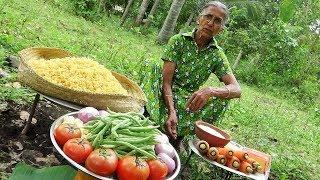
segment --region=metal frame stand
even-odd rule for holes
[[[188,157],[184,165],[182,171],[181,169],[181,173],[184,171],[189,162],[191,158],[191,157],[194,153],[191,149],[190,151],[192,152],[190,152]]]
[[[21,135],[25,135],[29,129],[30,127],[31,122],[33,117],[38,103],[40,99],[40,94],[37,93],[33,102],[33,104],[31,109],[30,114],[26,123],[21,133]]]
[[[228,172],[225,172],[223,176],[222,175],[223,180],[230,180],[233,174],[232,173],[227,171]]]
[[[21,135],[25,135],[29,129],[38,103],[39,103],[40,97],[41,96],[47,100],[61,107],[66,108],[73,111],[77,111],[85,107],[87,107],[86,106],[63,100],[57,98],[42,94],[39,92],[38,91],[33,102],[32,108],[31,108],[29,117],[21,133]],[[142,115],[144,113],[144,109],[142,107],[141,112]]]
[[[26,123],[22,131],[21,130],[21,135],[25,135],[29,129],[32,121],[32,119],[34,116],[36,108],[40,100],[40,96],[41,96],[47,100],[51,102],[61,106],[62,107],[72,110],[76,110],[77,111],[84,107],[84,106],[79,105],[77,104],[62,100],[52,97],[44,95],[40,93],[37,93],[33,102],[32,109],[31,107],[30,114]]]

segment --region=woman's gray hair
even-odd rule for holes
[[[226,5],[219,1],[211,1],[207,3],[202,7],[200,13],[201,11],[201,15],[205,9],[211,6],[220,8],[224,10],[225,12],[225,17],[223,21],[223,22],[225,25],[228,20],[229,16],[229,11]]]

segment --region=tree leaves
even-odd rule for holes
[[[295,12],[295,9],[297,4],[297,0],[283,0],[281,4],[280,5],[280,10],[279,15],[280,19],[284,22],[288,22],[293,16]]]

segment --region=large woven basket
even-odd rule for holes
[[[19,52],[20,59],[19,72],[19,79],[22,83],[43,94],[54,97],[64,100],[87,106],[91,106],[100,109],[106,109],[108,108],[113,111],[120,112],[128,112],[130,111],[141,112],[141,110],[147,101],[145,95],[139,86],[135,83],[129,79],[122,75],[115,72],[111,72],[115,77],[128,92],[128,96],[120,95],[106,94],[90,93],[71,89],[58,85],[52,83],[48,81],[36,74],[32,68],[27,64],[28,60],[33,59],[44,59],[49,60],[55,58],[60,58],[72,56],[70,53],[64,50],[55,48],[28,48]]]

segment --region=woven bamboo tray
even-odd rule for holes
[[[115,72],[111,72],[115,77],[128,92],[127,96],[122,95],[106,94],[91,93],[70,89],[50,82],[41,77],[35,73],[31,67],[27,64],[28,60],[33,59],[44,59],[49,60],[55,58],[61,58],[73,56],[70,53],[64,50],[55,48],[28,48],[19,52],[20,59],[19,72],[18,77],[20,82],[25,85],[30,87],[35,90],[46,95],[72,102],[87,106],[91,106],[100,109],[105,109],[109,108],[110,110],[118,112],[127,112],[131,111],[140,112],[143,107],[147,101],[145,95],[139,86],[134,82],[122,75]]]

